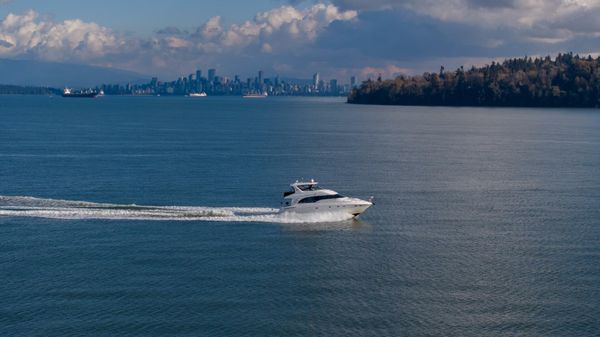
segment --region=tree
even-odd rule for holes
[[[439,73],[425,73],[419,76],[400,76],[393,80],[383,80],[379,76],[376,82],[368,80],[360,87],[353,90],[348,97],[349,103],[419,105],[453,105],[476,106],[549,106],[594,107],[600,105],[600,57],[595,59],[590,56],[584,57],[570,53],[557,55],[554,60],[548,56],[534,59],[530,57],[508,59],[500,63],[495,62],[479,68],[473,66],[466,72],[463,66],[450,73],[441,65]]]

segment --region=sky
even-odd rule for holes
[[[337,78],[345,82],[351,75],[363,79],[381,74],[385,77],[438,70],[443,64],[448,70],[460,66],[480,65],[512,57],[555,55],[560,52],[600,55],[600,0],[334,0],[322,1],[300,0],[207,1],[189,0],[152,1],[130,0],[124,1],[52,0],[0,0],[0,58],[21,59],[87,64],[129,70],[166,79],[188,74],[200,69],[216,68],[219,75],[253,76],[260,68],[268,76],[310,78],[314,72],[320,72],[322,78]]]

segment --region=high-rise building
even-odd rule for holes
[[[318,88],[320,80],[320,75],[317,71],[313,76],[313,86],[316,88]]]
[[[216,69],[212,68],[208,70],[208,81],[212,83],[215,79],[216,73]]]
[[[263,72],[264,71],[260,70],[258,72],[258,82],[259,86],[262,86],[263,84]]]
[[[333,94],[337,94],[339,93],[338,89],[337,80],[335,79],[331,79],[330,82],[330,92]]]
[[[356,86],[356,77],[354,76],[353,75],[350,79],[350,84],[351,88],[355,88]]]
[[[202,71],[198,69],[196,72],[196,81],[199,82],[201,81],[202,75]]]

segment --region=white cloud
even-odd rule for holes
[[[480,50],[479,55],[486,54],[485,49],[497,53],[502,53],[522,55],[532,51],[549,53],[557,50],[578,52],[588,49],[590,44],[600,36],[600,0],[331,0],[340,8],[357,10],[360,14],[359,20],[368,14],[380,13],[396,13],[399,23],[406,17],[413,18],[413,22],[433,24],[440,30],[442,36],[459,27],[470,29],[473,33],[463,31],[461,35],[448,36],[459,41],[467,41],[469,50]],[[476,56],[463,47],[459,53],[464,57]],[[445,52],[439,48],[438,53],[441,55]],[[576,46],[584,44],[581,49]]]
[[[321,31],[334,21],[343,21],[352,20],[357,16],[357,12],[353,10],[342,11],[333,5],[317,4],[304,10],[300,10],[291,6],[285,6],[257,14],[253,20],[249,20],[241,24],[234,24],[226,28],[222,27],[218,16],[209,19],[199,30],[202,40],[214,42],[225,48],[238,49],[246,47],[254,43],[259,43],[263,46],[266,44],[270,46],[269,50],[274,51],[277,38],[284,35],[287,43],[291,39],[297,42],[307,42],[314,41]]]
[[[353,20],[358,14],[353,10],[342,10],[331,4],[316,4],[305,9],[298,9],[292,6],[284,6],[260,13],[253,18],[242,23],[225,26],[219,16],[212,17],[192,32],[182,31],[175,27],[168,27],[158,31],[151,37],[146,39],[124,35],[92,22],[85,22],[78,19],[55,22],[33,11],[29,11],[21,15],[10,13],[0,22],[0,57],[23,57],[54,61],[73,61],[98,65],[107,65],[145,72],[157,72],[166,71],[177,72],[192,69],[200,63],[207,64],[214,64],[230,58],[281,54],[311,43],[333,22]]]
[[[268,43],[263,43],[263,45],[261,47],[261,51],[265,53],[271,53],[273,49],[272,50],[272,46]]]
[[[173,36],[166,38],[166,41],[169,48],[184,48],[189,47],[190,44],[189,41]]]
[[[600,21],[596,19],[600,13],[600,0],[334,0],[340,7],[361,10],[382,10],[394,8],[413,11],[420,14],[432,17],[441,21],[462,23],[487,27],[531,28],[539,25],[551,27],[553,23],[570,23],[569,27],[561,27],[571,29],[578,32],[583,25],[593,23],[595,32],[600,31]],[[579,17],[586,14],[590,18],[585,22],[569,22],[574,17]]]
[[[216,16],[211,18],[199,29],[204,40],[212,40],[220,36],[223,32],[220,21],[221,21],[221,16]]]
[[[0,41],[4,41],[0,45],[0,56],[8,57],[28,55],[41,59],[55,61],[69,59],[76,59],[83,60],[101,57],[108,53],[116,51],[123,42],[111,30],[93,23],[89,23],[78,20],[67,20],[57,23],[43,19],[35,11],[29,11],[22,15],[8,14],[0,23]]]

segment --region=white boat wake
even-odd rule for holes
[[[0,216],[11,217],[27,217],[61,219],[96,219],[119,220],[194,221],[254,222],[287,223],[316,223],[345,221],[351,219],[352,215],[336,212],[313,214],[297,214],[289,212],[280,213],[278,209],[272,208],[244,207],[213,207],[191,206],[147,206],[132,204],[116,204],[41,198],[25,196],[0,196]]]

